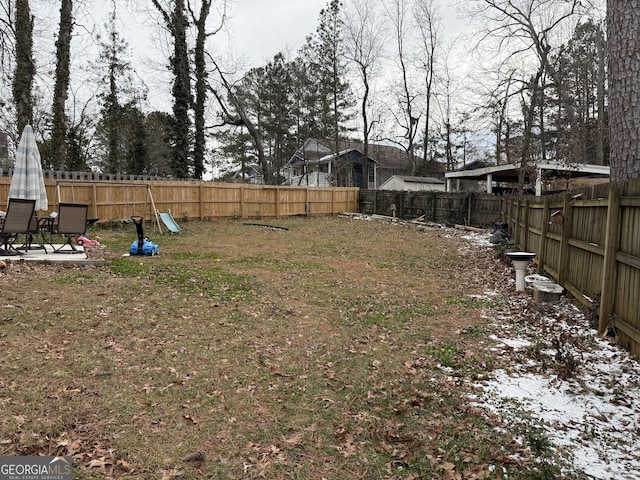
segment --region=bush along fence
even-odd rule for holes
[[[422,217],[426,221],[430,221],[438,223],[458,224],[484,227],[489,226],[500,219],[501,203],[501,197],[497,196],[472,192],[456,192],[450,193],[434,191],[399,191],[377,190],[360,190],[360,208],[363,213],[371,213],[383,215],[392,215],[392,204],[395,208],[397,217],[405,219],[414,219]]]
[[[613,329],[621,341],[636,357],[640,357],[640,179],[634,179],[619,187],[605,184],[547,197],[507,198],[502,204],[503,219],[507,221],[516,249],[535,252],[539,271],[547,273],[593,313],[600,333]]]
[[[358,207],[358,188],[291,187],[193,181],[188,182],[180,181],[97,181],[45,179],[49,203],[49,212],[55,211],[60,202],[89,204],[89,216],[104,221],[127,219],[133,215],[144,216],[146,220],[155,220],[156,211],[165,212],[170,210],[175,218],[184,220],[193,219],[207,220],[217,218],[277,218],[300,215],[327,215],[357,211]],[[5,209],[10,185],[10,177],[0,177],[0,209]]]

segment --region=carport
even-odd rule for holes
[[[610,166],[579,164],[569,164],[561,162],[542,162],[529,169],[525,173],[525,183],[535,183],[535,192],[537,197],[542,195],[542,184],[547,172],[558,172],[558,176],[575,178],[582,177],[608,178],[610,173]],[[518,184],[521,167],[520,161],[519,163],[486,167],[470,170],[464,170],[444,173],[447,183],[447,192],[455,191],[459,188],[453,188],[453,179],[486,181],[486,193],[493,193],[494,182],[503,183]]]

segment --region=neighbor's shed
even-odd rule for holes
[[[436,178],[430,177],[393,175],[378,188],[382,190],[407,191],[446,191],[446,183],[442,180]]]

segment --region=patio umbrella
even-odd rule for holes
[[[30,199],[36,199],[35,210],[48,210],[48,201],[45,187],[40,155],[31,126],[27,125],[24,129],[17,149],[14,170],[9,191],[9,198]]]

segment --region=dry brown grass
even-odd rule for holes
[[[294,478],[298,479],[465,478],[539,478],[528,476],[536,467],[528,452],[489,414],[471,406],[467,396],[474,380],[492,367],[485,316],[500,301],[469,297],[497,285],[508,271],[487,248],[472,247],[460,231],[339,218],[298,218],[265,222],[290,228],[286,231],[245,225],[240,221],[184,224],[182,236],[155,236],[161,256],[120,258],[136,235],[132,227],[96,232],[112,254],[104,268],[11,263],[0,275],[0,303],[4,312],[0,324],[0,455],[73,454],[76,478]]]

